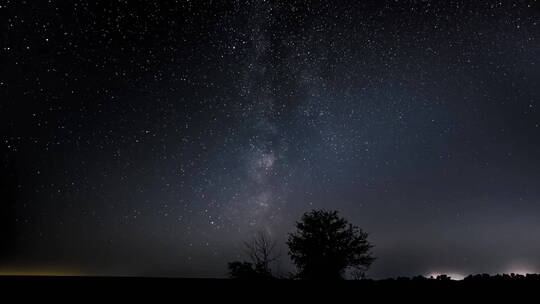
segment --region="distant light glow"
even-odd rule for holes
[[[536,272],[534,271],[523,269],[518,269],[514,270],[510,270],[504,273],[509,274],[514,274],[523,275],[532,274]]]
[[[445,275],[449,277],[450,277],[451,280],[463,280],[465,277],[465,275],[459,273],[449,272],[433,272],[429,274],[425,277],[429,278],[431,277],[436,278],[440,275]]]
[[[524,275],[537,273],[539,272],[532,267],[520,266],[512,266],[514,267],[509,267],[504,271],[501,273],[508,274],[512,274]]]

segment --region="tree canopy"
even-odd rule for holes
[[[287,242],[290,257],[298,269],[298,277],[302,279],[343,279],[347,269],[361,275],[367,270],[375,258],[371,254],[370,250],[372,246],[367,240],[368,234],[338,215],[338,211],[314,210],[304,214],[300,221],[296,223],[296,232],[290,234]]]

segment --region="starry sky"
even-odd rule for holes
[[[31,272],[158,276],[223,277],[228,261],[242,258],[242,242],[258,231],[265,231],[280,244],[282,272],[293,270],[283,242],[301,214],[315,208],[334,209],[369,233],[377,260],[367,275],[378,278],[446,272],[455,274],[540,271],[540,4],[536,1],[204,1],[43,1],[5,0],[0,2],[0,136],[1,142],[0,273]]]

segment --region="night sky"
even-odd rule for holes
[[[1,162],[0,231],[0,273],[71,273],[93,275],[118,275],[224,277],[228,261],[244,258],[242,242],[258,231],[265,231],[281,245],[281,271],[293,271],[284,242],[302,213],[315,208],[334,209],[369,233],[376,261],[367,275],[378,278],[447,272],[456,274],[540,271],[540,4],[533,1],[45,1],[0,0],[0,150]]]

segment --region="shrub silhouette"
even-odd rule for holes
[[[296,232],[290,234],[287,242],[290,257],[298,269],[297,277],[301,279],[326,280],[334,280],[343,279],[346,270],[352,270],[357,275],[366,271],[375,259],[371,254],[370,250],[372,246],[367,240],[368,234],[338,215],[338,211],[313,210],[303,215],[300,221],[296,223]]]
[[[229,273],[230,278],[237,279],[252,279],[261,278],[262,276],[261,274],[257,272],[252,263],[246,262],[235,261],[233,262],[228,263]]]

